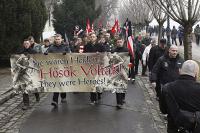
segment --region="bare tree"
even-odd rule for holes
[[[124,17],[129,18],[132,22],[136,29],[136,30],[140,31],[142,28],[146,26],[146,29],[148,29],[149,23],[153,20],[153,16],[151,11],[148,7],[144,2],[144,0],[122,0],[122,4],[123,3],[120,9],[120,15],[125,21]]]
[[[49,26],[51,26],[51,22],[52,18],[50,17],[52,17],[52,13],[54,4],[55,4],[59,1],[57,0],[44,0],[46,8],[47,8],[48,20]]]
[[[153,13],[148,7],[147,5],[143,4],[141,5],[143,5],[143,9],[144,9],[142,13],[143,17],[144,15],[143,19],[145,20],[143,20],[145,24],[146,28],[146,32],[148,32],[149,24],[153,19],[154,18]],[[143,0],[143,2],[144,2],[144,1]]]
[[[116,14],[116,11],[118,7],[118,0],[96,0],[95,3],[96,3],[96,7],[97,7],[101,6],[102,12],[100,16],[99,15],[99,19],[96,20],[98,21],[102,21],[103,25],[107,25],[105,24],[110,21],[112,15]]]
[[[158,23],[159,25],[159,30],[158,39],[158,43],[159,45],[162,34],[163,31],[162,30],[163,25],[167,18],[167,14],[164,12],[163,11],[160,7],[156,6],[152,1],[146,0],[145,1],[147,5],[148,5],[151,10],[154,17]]]
[[[184,56],[185,60],[190,59],[192,59],[192,28],[199,20],[200,22],[200,1],[198,0],[150,0],[152,1],[158,6],[162,8],[172,19],[180,24],[184,27],[184,41],[183,39],[184,45]]]

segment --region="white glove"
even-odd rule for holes
[[[156,87],[156,82],[152,82],[151,84],[153,89],[154,88]]]

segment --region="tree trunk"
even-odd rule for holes
[[[37,34],[36,32],[34,36],[35,42],[39,43],[40,41],[41,34],[37,32]]]
[[[162,35],[162,31],[163,23],[161,22],[160,21],[159,25],[158,38],[158,46],[160,44],[160,40]]]
[[[188,24],[187,24],[185,25],[184,26],[184,37],[183,41],[184,47],[184,58],[185,60],[189,60],[190,59],[191,61],[192,57],[192,26]]]
[[[149,25],[148,21],[146,24],[146,33],[148,33]]]
[[[41,42],[43,42],[43,34],[41,34],[40,41]]]

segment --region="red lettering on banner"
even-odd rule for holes
[[[50,68],[46,71],[45,72],[42,68],[40,71],[40,79],[44,79],[45,76],[49,76],[49,78],[55,78],[70,77],[74,77],[78,76],[76,74],[76,70],[74,70],[72,66],[67,67],[66,65],[63,69],[57,68],[58,67],[52,68],[52,67]]]
[[[112,65],[105,67],[101,65],[90,65],[89,68],[85,68],[84,66],[80,66],[84,74],[87,76],[91,75],[92,76],[98,75],[101,76],[99,75],[105,76],[105,75],[109,76],[110,74],[110,76],[119,74],[121,72],[122,68],[122,64],[118,64],[120,65]]]
[[[80,66],[85,75],[88,76],[90,72],[92,65],[91,65],[87,71],[85,70],[83,66]]]

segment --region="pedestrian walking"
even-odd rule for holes
[[[169,83],[165,85],[164,86],[162,90],[162,99],[160,100],[160,104],[161,110],[163,113],[168,114],[167,125],[167,132],[170,133],[179,133],[177,132],[186,133],[199,133],[200,131],[200,102],[200,84],[196,81],[198,77],[199,70],[199,66],[198,65],[195,61],[191,60],[186,60],[188,61],[184,62],[182,67],[180,71],[180,77],[173,82]]]
[[[143,38],[140,33],[138,37],[136,37],[135,42],[136,46],[135,55],[135,75],[139,74],[138,73],[138,68],[140,60],[142,64],[142,55],[146,46],[144,45],[146,44],[142,44],[142,40]],[[143,67],[145,66],[142,66],[142,70],[143,72],[145,68]]]
[[[145,49],[142,55],[142,63],[145,68],[147,68],[149,60],[149,57],[150,49],[156,45],[156,40],[154,39],[152,40],[151,41],[151,42]],[[143,71],[142,75],[147,75],[145,73],[146,71],[147,70]]]
[[[200,29],[199,24],[195,27],[194,32],[196,40],[196,45],[199,45],[200,37]]]
[[[26,87],[27,87],[32,84],[32,80],[31,82],[29,75],[28,76],[27,72],[29,68],[29,64],[28,59],[29,61],[29,55],[27,54],[34,54],[38,53],[33,49],[32,50],[31,45],[28,39],[25,39],[23,43],[23,44],[22,48],[21,48],[17,50],[17,54],[23,54],[27,55],[23,57],[18,59],[16,62],[16,64],[19,68],[18,67],[18,72],[16,74],[13,79],[14,79],[13,82],[14,86],[20,84],[19,82],[23,83],[20,85],[22,86],[18,86],[22,89],[23,95],[23,104],[24,104],[22,108],[24,110],[25,110],[29,109],[30,105],[29,96],[28,92],[26,91]],[[35,97],[36,97],[36,101],[39,102],[40,100],[40,98],[39,93],[34,93]]]
[[[62,36],[60,34],[56,34],[55,37],[55,41],[53,45],[51,45],[47,51],[47,53],[64,53],[62,54],[70,53],[70,49],[68,45],[64,44],[63,45]],[[61,103],[65,103],[67,102],[66,98],[66,94],[65,92],[61,93],[55,92],[53,93],[53,97],[51,105],[55,108],[59,107],[58,106],[58,103],[59,93],[61,97]]]
[[[174,25],[173,28],[171,32],[172,44],[176,43],[174,44],[177,45],[176,39],[178,31],[177,30]]]
[[[160,86],[159,90],[157,90],[158,96],[160,99],[160,93],[163,85],[165,85],[167,83],[172,82],[178,78],[179,76],[179,69],[181,68],[183,61],[183,60],[178,54],[178,47],[175,45],[171,45],[167,53],[162,56],[158,59],[156,63],[153,67],[152,72],[151,70],[150,80],[153,86],[157,86],[156,81],[159,80]]]
[[[95,33],[93,31],[91,34],[90,32],[89,39],[90,37],[90,42],[84,46],[84,52],[87,53],[93,53],[100,52],[104,52],[106,51],[103,45],[98,43],[97,42],[97,37]],[[101,99],[101,93],[97,92],[98,93],[92,92],[90,94],[91,105],[94,105],[99,102],[97,101]]]
[[[160,42],[160,44],[155,46],[156,47],[152,47],[150,50],[149,55],[149,57],[148,65],[150,76],[153,68],[153,67],[156,63],[159,58],[164,55],[167,50],[167,48],[166,39],[161,39]],[[157,99],[159,99],[160,86],[160,82],[159,79],[157,79],[156,84],[155,90],[156,90]]]
[[[171,44],[170,39],[171,34],[171,30],[170,27],[167,27],[165,31],[166,32],[167,40],[168,41],[170,42],[166,42],[170,44]]]
[[[183,43],[184,32],[184,29],[180,24],[178,32],[179,44],[181,47]]]
[[[124,45],[124,41],[120,36],[116,41],[116,47],[114,51],[115,52],[128,52],[128,50]],[[119,109],[123,108],[122,107],[125,102],[125,92],[119,92],[121,91],[117,92],[116,93],[117,106],[115,106]]]

